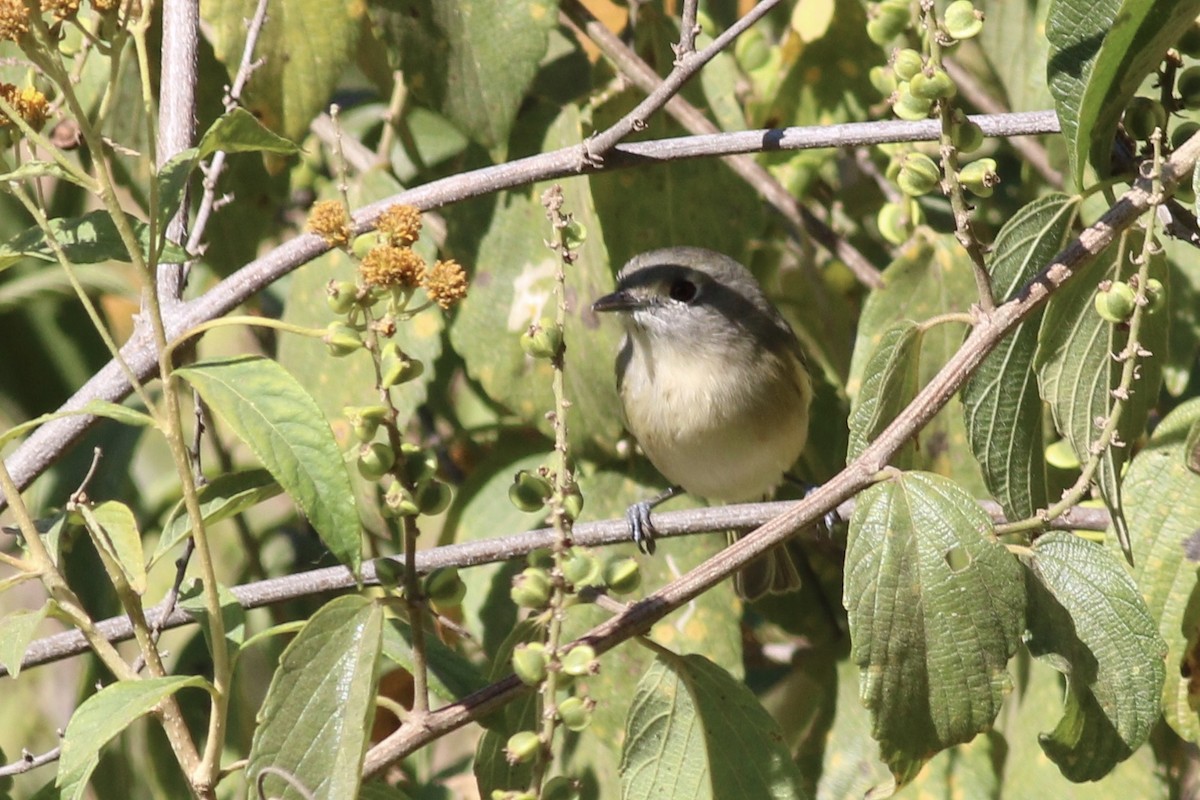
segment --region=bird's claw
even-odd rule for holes
[[[656,532],[651,517],[652,501],[643,501],[629,506],[626,513],[632,539],[642,554],[653,555],[656,548],[655,538]]]

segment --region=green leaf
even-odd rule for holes
[[[1133,577],[1167,646],[1166,677],[1161,703],[1167,723],[1183,738],[1194,743],[1200,741],[1200,721],[1195,710],[1200,701],[1200,687],[1193,686],[1197,670],[1194,654],[1195,632],[1200,626],[1200,594],[1197,583],[1200,572],[1184,547],[1200,528],[1200,476],[1187,466],[1187,438],[1200,421],[1200,399],[1193,399],[1179,406],[1159,424],[1146,447],[1133,459],[1124,483],[1129,526],[1133,534],[1134,562]]]
[[[137,719],[150,712],[163,700],[186,687],[197,687],[212,691],[210,685],[200,677],[172,676],[119,682],[105,687],[82,703],[71,717],[64,735],[55,786],[60,788],[62,798],[82,798],[91,774],[98,762],[100,749]]]
[[[425,640],[429,685],[431,691],[446,702],[453,702],[487,685],[487,681],[476,666],[460,653],[449,648],[435,636],[427,634]],[[411,672],[414,664],[411,641],[411,630],[406,624],[392,620],[386,625],[383,632],[382,653],[389,660]]]
[[[546,412],[553,408],[552,369],[547,360],[528,357],[519,345],[519,335],[543,316],[554,316],[553,285],[559,259],[542,243],[548,228],[539,197],[548,184],[539,184],[530,190],[506,193],[485,220],[467,215],[484,210],[478,205],[449,214],[451,231],[483,232],[479,244],[463,243],[463,250],[478,248],[470,295],[461,304],[450,331],[451,343],[466,363],[467,370],[492,400],[508,408],[526,423],[550,434]],[[621,330],[615,321],[601,320],[589,309],[592,301],[613,289],[613,281],[587,182],[574,181],[563,184],[565,208],[590,231],[577,260],[567,269],[566,280],[569,303],[566,326],[566,394],[573,404],[567,418],[575,446],[609,454],[624,430],[615,386],[614,367]],[[583,134],[577,107],[563,108],[546,133],[543,148],[550,149],[578,142]]]
[[[1042,314],[1040,310],[1026,320],[991,352],[964,386],[962,393],[967,435],[990,492],[998,499],[1010,520],[1026,519],[1048,503],[1043,442],[1042,406],[1033,365]],[[1007,301],[1051,260],[1068,240],[1078,211],[1078,198],[1052,193],[1020,209],[998,233],[989,267],[996,300]]]
[[[232,659],[237,655],[245,639],[245,610],[226,586],[217,584],[217,595],[224,628],[227,651]],[[211,652],[212,648],[211,633],[207,606],[203,594],[203,583],[196,579],[184,585],[179,594],[179,606],[193,615],[200,625]]]
[[[23,657],[29,643],[32,639],[38,626],[48,613],[48,602],[37,609],[25,609],[8,612],[0,618],[0,665],[4,666],[9,676],[15,679],[19,676]]]
[[[1054,97],[1067,148],[1074,187],[1084,188],[1084,166],[1090,163],[1102,179],[1109,176],[1111,149],[1116,126],[1124,109],[1145,78],[1157,68],[1167,49],[1200,12],[1200,0],[1057,0],[1051,4],[1045,32],[1050,44],[1048,70],[1050,91]]]
[[[116,501],[107,501],[92,508],[81,506],[80,511],[86,522],[86,526],[114,582],[123,580],[139,595],[144,594],[146,587],[146,570],[140,534],[132,510],[124,504]]]
[[[918,389],[918,376],[922,330],[910,320],[900,320],[884,332],[866,366],[864,381],[852,404],[849,422],[850,440],[846,459],[848,463],[857,457],[914,397]],[[913,467],[915,444],[910,441],[894,455],[890,463],[901,469]]]
[[[859,496],[849,530],[844,597],[849,616],[853,660],[861,670],[861,698],[872,714],[873,735],[880,743],[881,753],[900,785],[910,781],[933,754],[990,728],[1011,683],[1005,667],[1020,641],[1025,603],[1019,564],[994,537],[991,521],[970,496],[948,479],[926,473],[909,473],[873,486]]]
[[[16,426],[0,434],[0,446],[17,438],[51,420],[80,415],[91,415],[109,418],[127,425],[144,426],[156,426],[154,419],[144,412],[102,400],[92,400],[77,410],[57,412],[45,414]]]
[[[330,551],[357,574],[361,561],[359,522],[346,466],[325,418],[303,386],[276,362],[258,356],[211,359],[176,370],[175,374],[188,381],[226,424],[245,442],[289,495],[298,504]]]
[[[1125,350],[1129,336],[1125,326],[1105,322],[1094,309],[1093,298],[1100,280],[1127,280],[1136,269],[1131,260],[1142,253],[1142,233],[1128,232],[1098,255],[1081,273],[1052,297],[1043,317],[1034,365],[1037,370],[1041,396],[1049,404],[1057,430],[1067,439],[1080,462],[1086,464],[1098,435],[1097,421],[1107,419],[1115,402],[1111,392],[1119,385],[1122,366],[1112,356]],[[1151,407],[1157,402],[1162,376],[1162,357],[1167,345],[1167,314],[1143,316],[1140,339],[1141,346],[1156,356],[1139,360],[1138,369],[1116,433],[1122,442],[1134,442],[1143,430]],[[1118,525],[1124,525],[1119,477],[1128,447],[1109,447],[1101,460],[1098,483],[1105,502]],[[1153,256],[1150,263],[1150,277],[1168,281],[1162,256]]]
[[[300,152],[301,148],[291,140],[276,134],[262,124],[254,115],[244,108],[236,107],[214,121],[202,137],[197,149],[199,158],[205,158],[218,151],[230,153],[261,152],[289,155]]]
[[[372,13],[386,42],[399,54],[406,82],[421,103],[441,113],[477,143],[492,149],[505,144],[522,102],[548,46],[548,32],[557,25],[557,1],[542,0],[514,3],[504,0],[386,0]]]
[[[235,516],[262,502],[279,494],[283,489],[266,469],[251,469],[221,474],[198,489],[198,498],[202,518],[206,527]],[[182,498],[171,511],[164,527],[151,562],[155,562],[191,533],[191,522],[184,508]]]
[[[270,129],[293,141],[302,139],[314,117],[325,109],[347,66],[353,63],[366,9],[364,3],[329,4],[321,0],[290,0],[270,8],[269,20],[260,33],[253,55],[263,62],[253,73],[242,96],[242,106]],[[214,52],[232,77],[241,62],[247,31],[246,20],[253,16],[256,3],[251,0],[210,0],[201,9],[203,21],[207,23]]]
[[[520,789],[528,786],[532,770],[531,763],[510,764],[505,757],[505,749],[508,738],[517,731],[532,730],[537,727],[538,697],[533,691],[525,691],[501,710],[479,721],[486,728],[476,746],[473,770],[480,796],[488,798],[493,790]],[[494,682],[512,673],[511,662],[512,652],[518,644],[545,640],[545,629],[532,618],[527,618],[513,627],[492,660],[489,680]]]
[[[79,179],[74,172],[66,169],[56,162],[38,161],[27,161],[11,171],[0,175],[0,182],[7,183],[29,179],[52,178],[58,180],[65,180],[88,189],[85,182]]]
[[[801,778],[777,725],[745,685],[700,655],[679,656],[663,651],[637,684],[626,728],[626,738],[620,766],[622,798],[633,800],[668,797],[709,798],[805,798]]]
[[[357,796],[374,708],[383,617],[383,607],[373,600],[357,596],[341,596],[318,610],[284,651],[265,698],[251,747],[246,773],[252,782],[269,766],[289,774],[317,798],[351,798]],[[266,774],[263,781],[270,796],[296,799],[301,796],[276,775]]]
[[[1079,782],[1100,779],[1145,742],[1160,714],[1159,699],[1164,680],[1165,645],[1126,567],[1110,549],[1065,532],[1049,532],[1034,543],[1027,581],[1029,634],[1025,642],[1031,653],[1067,675],[1066,712],[1053,732],[1038,737],[1044,750],[1068,779]]]
[[[1046,67],[1049,45],[1044,34],[1050,0],[1029,0],[1015,3],[1008,0],[981,0],[974,5],[984,13],[986,22],[976,40],[1004,89],[1010,109],[1024,111],[1051,107],[1052,100],[1047,83]]]
[[[73,264],[86,264],[110,261],[130,262],[131,258],[108,212],[96,210],[79,217],[50,219],[49,225],[54,240],[58,242],[68,260]],[[56,257],[42,229],[35,225],[0,246],[0,272],[26,257],[48,262],[57,262]],[[140,245],[143,258],[150,261],[149,226],[131,215],[125,215]],[[168,243],[159,257],[159,261],[165,263],[180,263],[187,257],[181,248]]]

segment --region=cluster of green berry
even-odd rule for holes
[[[1094,297],[1094,307],[1098,314],[1107,321],[1116,324],[1120,324],[1128,322],[1138,304],[1137,290],[1138,286],[1138,278],[1135,274],[1128,282],[1107,280],[1100,283],[1097,293]],[[1147,313],[1154,314],[1162,309],[1166,301],[1164,286],[1161,281],[1152,278],[1147,280],[1144,295],[1144,302]]]

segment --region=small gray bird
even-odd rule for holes
[[[617,274],[617,290],[595,301],[593,311],[620,313],[626,331],[615,369],[628,428],[652,463],[674,486],[656,499],[630,507],[629,518],[635,541],[652,553],[654,541],[649,509],[681,490],[711,500],[729,502],[760,500],[772,492],[799,456],[807,439],[812,383],[795,333],[746,268],[728,256],[697,247],[671,247],[636,255]],[[747,598],[797,589],[801,578],[785,549],[778,547],[738,575],[738,590]]]

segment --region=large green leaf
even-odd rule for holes
[[[776,725],[746,686],[700,655],[679,656],[663,651],[637,684],[627,723],[627,734],[621,762],[622,799],[629,800],[669,798],[802,798],[801,777]]]
[[[260,724],[255,732],[245,773],[253,781],[268,767],[285,772],[311,792],[311,797],[332,800],[356,797],[362,776],[361,772],[374,712],[384,612],[380,604],[366,597],[348,596],[335,599],[316,612],[283,653],[260,712]],[[264,785],[272,796],[293,799],[302,797],[277,775],[265,774]]]
[[[345,465],[327,421],[304,387],[275,361],[257,357],[236,357],[207,360],[176,370],[175,374],[188,381],[224,422],[249,446],[265,467],[306,514],[313,527],[334,556],[357,573],[361,560],[359,523],[352,490]]]
[[[548,32],[557,25],[557,0],[531,0],[519,4],[503,0],[376,0],[372,15],[392,50],[399,56],[405,79],[418,99],[456,123],[469,137],[490,149],[504,144],[548,46]]]
[[[100,749],[137,719],[150,712],[162,701],[185,687],[209,688],[209,684],[198,676],[171,676],[117,682],[104,688],[84,701],[71,717],[64,734],[56,781],[60,794],[56,797],[76,799],[84,797],[88,781],[98,762]]]
[[[553,408],[552,369],[547,360],[531,358],[522,349],[518,339],[531,323],[555,314],[553,286],[560,259],[543,244],[550,231],[539,198],[549,184],[539,184],[532,189],[503,194],[488,221],[470,218],[467,208],[451,213],[451,229],[484,230],[477,252],[472,287],[451,326],[451,342],[466,362],[467,370],[492,400],[509,408],[526,424],[551,431],[545,413]],[[575,262],[566,269],[567,299],[565,389],[572,406],[567,418],[575,446],[611,451],[623,428],[613,371],[620,333],[617,321],[599,319],[589,308],[594,300],[613,289],[613,280],[588,186],[583,180],[564,183],[565,210],[590,232]],[[567,106],[551,121],[542,146],[551,149],[578,142],[583,133],[577,107]]]
[[[1118,387],[1123,364],[1112,357],[1125,350],[1128,340],[1127,326],[1115,325],[1101,318],[1092,304],[1097,285],[1102,280],[1127,280],[1136,269],[1131,261],[1142,253],[1143,234],[1127,232],[1099,255],[1073,281],[1052,296],[1044,315],[1034,362],[1042,397],[1050,407],[1056,428],[1068,440],[1081,463],[1087,461],[1098,435],[1097,421],[1107,419],[1115,402],[1112,392]],[[1120,441],[1127,443],[1135,441],[1145,425],[1151,407],[1157,402],[1162,376],[1162,357],[1141,358],[1117,431]],[[1103,452],[1097,481],[1105,501],[1118,525],[1124,525],[1119,477],[1128,452],[1128,447],[1109,447]],[[1164,354],[1167,344],[1167,314],[1152,314],[1143,316],[1139,345],[1152,354]],[[1151,258],[1149,275],[1167,283],[1165,264],[1160,255]]]
[[[1125,565],[1112,550],[1069,533],[1053,531],[1036,540],[1028,566],[1028,649],[1067,676],[1066,712],[1052,733],[1039,736],[1043,749],[1069,779],[1076,781],[1098,780],[1145,742],[1159,716],[1159,699],[1164,680],[1165,645]]]
[[[1046,66],[1049,46],[1044,34],[1050,0],[981,0],[974,5],[984,13],[986,21],[977,40],[1007,95],[1007,107],[1014,111],[1031,111],[1051,107],[1052,100],[1047,83]]]
[[[1040,310],[1023,322],[988,355],[963,388],[962,395],[968,439],[981,466],[985,482],[1010,519],[1024,519],[1046,505],[1047,493],[1043,444],[1042,406],[1033,365],[1041,316]],[[989,269],[996,299],[1006,301],[1043,268],[1067,241],[1078,209],[1078,199],[1054,193],[1024,206],[997,234]]]
[[[847,548],[844,603],[848,608],[853,660],[861,670],[861,698],[872,714],[872,732],[899,785],[909,782],[932,755],[990,728],[1011,683],[1005,666],[1020,642],[1025,602],[1020,565],[993,536],[991,521],[970,496],[948,479],[925,473],[907,473],[873,486],[859,496],[851,523]]]
[[[254,54],[262,62],[253,72],[241,99],[244,107],[270,129],[293,141],[303,139],[313,118],[325,108],[346,67],[353,62],[365,12],[363,3],[330,4],[319,0],[290,0],[270,5],[267,22],[259,36]],[[241,62],[247,31],[246,21],[254,16],[255,0],[208,0],[200,8],[215,54],[232,77]]]
[[[1180,32],[1200,14],[1200,0],[1055,0],[1050,7],[1045,31],[1050,43],[1048,70],[1049,86],[1055,101],[1067,147],[1073,182],[1078,189],[1084,187],[1084,168],[1089,162],[1103,179],[1110,173],[1112,139],[1121,113],[1145,78],[1155,69]]]
[[[1197,665],[1193,654],[1200,628],[1200,593],[1197,589],[1199,567],[1185,548],[1200,527],[1200,475],[1188,468],[1187,445],[1189,433],[1200,421],[1200,399],[1193,399],[1177,408],[1160,423],[1147,446],[1133,459],[1123,487],[1127,498],[1127,517],[1133,537],[1135,566],[1133,576],[1168,647],[1162,705],[1166,721],[1180,736],[1192,742],[1200,741],[1200,721],[1195,710],[1200,700],[1200,689],[1195,685]]]

